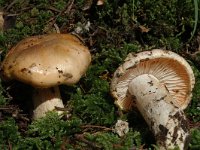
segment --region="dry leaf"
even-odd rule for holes
[[[97,3],[97,5],[103,5],[104,4],[104,0],[98,0]]]
[[[84,1],[84,5],[82,9],[83,10],[85,10],[83,11],[90,9],[92,5],[93,1],[94,0],[86,0]]]
[[[0,32],[4,31],[3,30],[4,23],[3,12],[0,12]]]
[[[139,27],[142,33],[146,33],[150,31],[150,28],[147,28],[141,25],[139,25]]]

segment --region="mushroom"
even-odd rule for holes
[[[33,118],[36,119],[43,117],[47,111],[51,111],[55,109],[55,107],[64,107],[60,94],[58,85],[64,84],[67,85],[72,85],[78,82],[81,77],[86,71],[91,61],[91,56],[89,51],[87,47],[82,44],[79,39],[72,35],[68,34],[49,34],[47,35],[36,36],[30,37],[25,39],[20,42],[9,51],[1,65],[1,72],[4,78],[5,79],[10,80],[15,79],[30,85],[34,87],[33,98],[34,109],[33,112]]]
[[[195,80],[193,72],[190,66],[184,58],[173,52],[157,49],[153,49],[155,50],[141,52],[137,54],[130,53],[125,60],[125,63],[120,66],[115,72],[113,78],[111,82],[111,93],[115,100],[115,104],[122,110],[129,111],[136,106],[153,132],[157,141],[157,143],[160,147],[160,149],[167,149],[174,148],[177,146],[181,149],[185,149],[188,145],[189,134],[189,130],[186,118],[183,111],[188,105],[191,99],[192,94],[192,90],[194,86]]]

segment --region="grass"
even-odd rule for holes
[[[199,1],[198,0],[194,0],[195,14],[195,21],[193,30],[191,34],[191,36],[189,40],[190,41],[193,37],[196,31],[197,26],[198,22],[198,17],[199,19],[198,14],[199,10],[197,9],[199,9],[198,4],[199,6]]]
[[[197,1],[194,0],[195,4],[190,0],[178,0],[167,1],[147,0],[143,1],[135,0],[116,1],[112,0],[107,0],[103,6],[96,6],[94,1],[82,1],[64,0],[50,1],[46,0],[22,1],[2,0],[0,3],[0,8],[8,15],[6,23],[7,27],[5,31],[0,33],[0,44],[1,60],[3,60],[8,50],[23,38],[34,35],[56,32],[56,25],[62,33],[75,32],[76,28],[81,25],[85,25],[89,20],[90,24],[89,31],[84,29],[79,34],[90,49],[92,54],[92,63],[85,76],[81,79],[79,83],[71,87],[64,86],[60,86],[63,99],[66,106],[66,114],[63,118],[59,118],[55,113],[51,112],[44,118],[37,121],[31,121],[29,110],[30,102],[31,88],[27,85],[15,81],[8,83],[0,81],[0,149],[41,149],[91,149],[124,150],[136,148],[141,148],[156,149],[155,141],[140,114],[135,111],[128,113],[121,114],[113,103],[113,99],[109,92],[110,81],[115,70],[121,64],[128,53],[141,51],[154,48],[162,48],[172,50],[185,57],[186,50],[193,54],[196,51],[199,44],[197,40],[199,31],[198,12]],[[190,143],[189,149],[200,149],[200,144],[199,140],[200,106],[199,100],[200,96],[200,73],[197,64],[191,56],[187,58],[194,70],[196,81],[192,101],[186,111],[187,116],[191,126],[191,131],[192,139]],[[129,121],[130,130],[128,134],[121,138],[111,131],[118,118]],[[150,135],[152,138],[151,142],[149,139]],[[84,11],[83,8],[89,8]],[[194,19],[194,11],[196,15]]]

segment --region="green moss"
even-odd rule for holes
[[[88,140],[91,141],[92,141],[98,145],[100,145],[101,149],[108,150],[128,150],[134,148],[139,148],[139,147],[141,144],[140,138],[141,138],[139,133],[137,132],[130,131],[127,135],[121,138],[112,133],[102,133],[94,135],[90,134],[87,134],[85,135]]]
[[[73,118],[69,121],[67,121],[61,120],[57,113],[51,112],[49,112],[45,118],[35,121],[29,126],[29,130],[27,132],[27,138],[26,138],[21,141],[24,144],[21,144],[21,149],[29,148],[30,149],[35,149],[33,148],[42,149],[60,149],[61,146],[63,142],[63,139],[66,135],[68,138],[75,133],[80,132],[80,128],[79,128],[81,123],[80,119],[76,118]]]
[[[191,150],[196,150],[200,149],[200,141],[199,143],[200,139],[200,129],[192,129],[191,133],[192,137],[192,139],[189,146]]]
[[[79,127],[81,123],[80,119],[74,118],[70,120],[72,121],[65,121],[61,120],[57,113],[51,112],[50,111],[45,118],[35,121],[30,125],[25,137],[22,137],[18,131],[18,128],[13,118],[8,118],[8,120],[6,120],[0,123],[0,147],[3,149],[8,149],[8,146],[11,145],[13,149],[33,149],[44,150],[46,149],[59,150],[63,142],[64,135],[65,136],[69,137],[68,138],[75,133],[80,132],[80,128]]]
[[[82,119],[83,123],[95,124],[102,125],[112,125],[116,118],[115,116],[114,105],[108,100],[105,96],[101,95],[100,91],[96,91],[98,92],[95,94],[83,94],[79,88],[76,95],[75,93],[72,97],[71,103],[73,106],[73,113],[77,116]]]
[[[8,100],[4,95],[4,92],[2,91],[5,91],[1,84],[1,78],[0,81],[0,106],[4,106],[4,105],[8,104],[9,101]]]
[[[66,5],[67,5],[67,2],[63,0],[58,0],[60,1],[55,1],[54,4],[55,8],[59,10],[64,10]]]
[[[33,122],[29,127],[28,135],[37,136],[38,136],[42,139],[51,138],[58,138],[65,134],[65,135],[69,135],[77,132],[80,130],[79,127],[81,123],[81,122],[78,118],[74,118],[70,121],[65,121],[61,120],[57,113],[53,112],[49,112],[45,118],[41,119],[38,120]]]
[[[16,124],[14,119],[12,118],[7,118],[6,120],[0,123],[0,149],[1,149],[5,150],[8,149],[9,145],[14,145],[18,143],[21,138],[20,133],[18,131],[18,126]]]
[[[193,70],[195,77],[195,85],[193,90],[193,94],[191,102],[189,106],[186,110],[186,112],[188,116],[189,117],[195,122],[199,122],[200,120],[200,104],[199,100],[200,96],[200,74],[199,70],[195,67],[193,65]]]

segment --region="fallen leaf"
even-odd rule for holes
[[[84,5],[82,9],[82,10],[86,11],[84,10],[89,10],[91,8],[93,1],[94,0],[85,0],[84,3]]]
[[[3,30],[4,23],[3,12],[0,12],[0,32],[4,31]]]
[[[150,28],[147,28],[141,25],[139,25],[139,27],[142,33],[146,33],[150,31]]]
[[[97,5],[103,5],[104,4],[104,0],[98,0],[97,3]]]

